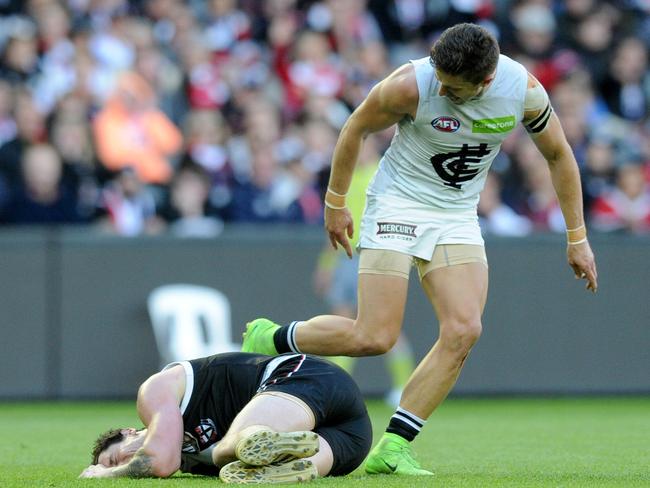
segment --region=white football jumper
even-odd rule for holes
[[[458,104],[439,94],[440,85],[429,57],[411,61],[415,70],[419,99],[415,120],[407,116],[400,121],[390,146],[382,158],[377,171],[367,190],[367,203],[361,225],[360,248],[391,249],[429,260],[436,244],[483,244],[477,217],[477,204],[490,166],[497,154],[503,141],[523,119],[528,76],[525,67],[502,54],[498,62],[495,78],[480,97]]]

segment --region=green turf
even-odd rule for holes
[[[650,397],[641,398],[523,399],[450,399],[433,416],[415,443],[415,448],[422,465],[437,472],[435,478],[402,478],[394,476],[365,477],[360,469],[349,477],[317,480],[316,486],[337,487],[400,487],[423,486],[450,487],[635,487],[650,486]],[[89,461],[89,448],[97,432],[108,427],[138,425],[133,405],[128,403],[0,403],[0,487],[110,486],[127,487],[208,487],[220,482],[214,479],[179,475],[167,480],[79,480],[75,478]],[[369,406],[377,436],[382,431],[392,411],[379,402],[370,402]]]

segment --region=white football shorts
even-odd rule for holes
[[[484,246],[476,210],[452,211],[436,210],[426,205],[392,196],[374,196],[368,195],[360,227],[359,249],[380,249],[397,251],[429,262],[432,258],[435,247],[440,244],[464,244]]]

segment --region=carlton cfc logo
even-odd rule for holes
[[[448,116],[442,116],[433,120],[431,123],[434,129],[443,132],[449,132],[447,133],[456,132],[460,127],[460,121],[454,117]]]

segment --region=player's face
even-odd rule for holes
[[[462,104],[471,99],[480,96],[485,90],[494,77],[491,77],[478,84],[471,83],[465,80],[461,77],[447,74],[439,70],[436,70],[436,77],[440,83],[439,95],[444,96],[456,104]]]
[[[141,437],[140,432],[135,429],[124,429],[124,438],[119,442],[112,444],[103,451],[98,457],[98,464],[108,467],[113,467],[122,465],[128,463],[142,443],[140,437]]]

